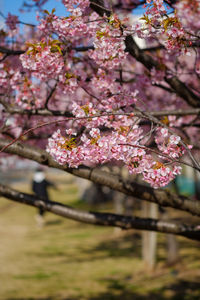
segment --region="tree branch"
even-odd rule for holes
[[[124,179],[123,177],[106,172],[101,170],[97,168],[91,168],[84,166],[77,168],[69,168],[66,166],[60,165],[54,161],[52,157],[45,151],[32,146],[28,146],[27,144],[23,144],[18,141],[8,147],[5,151],[7,153],[14,154],[24,158],[32,160],[44,165],[62,170],[71,174],[82,178],[87,179],[95,183],[106,186],[112,189],[134,197],[143,200],[150,202],[156,203],[162,206],[170,207],[189,212],[191,214],[200,216],[200,201],[193,200],[183,196],[177,195],[161,188],[156,190],[147,186],[128,180]],[[10,141],[8,140],[0,139],[0,150],[7,145]]]
[[[0,53],[3,53],[9,55],[18,55],[23,54],[27,51],[25,50],[14,50],[0,46]]]
[[[175,76],[170,77],[166,76],[165,75],[165,80],[176,93],[178,95],[182,98],[190,105],[194,107],[200,107],[200,98],[196,95],[181,81]],[[146,68],[150,70],[154,67],[159,70],[159,63],[153,59],[150,55],[147,54],[138,47],[132,36],[127,36],[125,40],[126,48],[130,55],[134,57],[137,61],[141,62]],[[166,74],[168,70],[169,71],[166,66]]]
[[[166,48],[162,45],[156,45],[158,46],[147,47],[142,49],[142,51],[149,52],[154,52],[158,50],[165,50]],[[187,48],[199,48],[200,46],[200,42],[198,41],[194,41],[196,42],[192,42],[192,43],[187,45]]]
[[[18,107],[14,107],[12,106],[6,105],[6,102],[0,99],[0,105],[1,103],[4,107],[4,111],[9,113],[10,114],[15,114],[31,116],[29,115],[47,116],[58,116],[73,117],[73,114],[67,111],[54,110],[46,109],[47,108],[41,109],[22,109]]]
[[[85,46],[73,47],[72,49],[78,52],[84,52],[90,50],[94,50],[95,49],[93,45],[89,45],[91,46]]]
[[[141,218],[137,217],[132,217],[108,213],[87,212],[75,209],[69,206],[62,204],[58,202],[50,201],[45,201],[40,199],[36,196],[30,194],[19,192],[6,186],[0,184],[0,195],[17,202],[36,207],[41,207],[45,210],[57,215],[77,221],[89,224],[108,226],[113,226],[118,227],[124,229],[137,229],[142,230],[155,231],[165,233],[169,233],[184,236],[191,239],[196,240],[200,240],[200,226],[195,226],[182,224],[178,224],[161,220]]]
[[[8,104],[4,101],[0,99],[0,102],[4,107],[6,111],[7,112],[11,114],[30,115],[51,116],[58,116],[73,117],[73,114],[67,111],[58,110],[42,109],[29,109],[31,110],[22,109],[18,107],[13,107],[5,104]],[[196,108],[192,109],[185,109],[169,110],[153,111],[149,111],[148,114],[155,117],[169,116],[179,116],[196,115],[200,114],[200,108]],[[140,112],[136,111],[133,110],[134,116],[141,117],[145,117],[143,116],[145,115]]]

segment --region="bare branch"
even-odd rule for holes
[[[0,46],[0,52],[6,54],[8,55],[6,56],[11,55],[18,55],[26,53],[25,52],[25,50],[14,50]]]
[[[162,45],[156,45],[158,46],[147,47],[142,49],[142,51],[149,52],[153,52],[158,50],[162,50],[166,48]],[[194,41],[196,42],[193,42],[187,45],[187,48],[196,48],[200,47],[200,42],[198,41]]]
[[[51,87],[51,90],[48,96],[47,97],[46,101],[45,102],[45,109],[49,110],[48,109],[48,105],[49,101],[52,97],[57,87],[57,81],[52,89]]]
[[[51,116],[58,116],[73,117],[72,113],[71,113],[67,111],[56,110],[44,109],[32,109],[28,110],[19,108],[20,107],[14,107],[6,105],[5,110],[11,114],[30,115]],[[153,111],[149,111],[148,114],[155,117],[170,116],[179,116],[196,115],[200,114],[200,108],[196,108],[192,109],[185,109],[169,110]],[[133,110],[134,116],[139,117],[144,117],[144,114],[137,111]],[[3,102],[0,98],[0,103],[5,106],[6,102],[5,101]],[[146,113],[145,110],[144,113]],[[93,97],[91,94],[90,95]]]
[[[74,50],[78,52],[84,52],[90,50],[94,50],[95,49],[93,45],[89,46],[83,46],[71,48]]]
[[[6,54],[7,56],[10,55],[18,55],[23,54],[27,51],[25,50],[15,50],[0,46],[0,53]],[[78,52],[84,52],[90,50],[94,50],[94,46],[90,45],[91,46],[87,46],[73,47],[72,49]]]
[[[17,202],[36,207],[41,207],[45,210],[57,215],[77,221],[89,224],[99,225],[106,226],[113,226],[118,227],[124,229],[137,229],[142,230],[155,231],[165,233],[169,233],[184,236],[191,239],[196,240],[200,240],[200,227],[196,226],[181,224],[148,218],[148,219],[136,217],[132,217],[120,215],[109,213],[105,213],[89,212],[78,210],[66,205],[62,204],[58,202],[50,201],[45,201],[37,197],[30,194],[19,192],[6,186],[0,184],[0,195]]]
[[[178,95],[182,98],[190,105],[194,107],[200,107],[200,98],[196,95],[181,81],[175,76],[169,77],[170,76],[165,76],[165,80],[176,93]],[[125,42],[127,50],[131,56],[132,56],[138,61],[142,63],[146,68],[150,70],[154,67],[159,70],[159,63],[153,59],[150,55],[147,54],[138,47],[132,36],[127,36]],[[166,68],[166,74],[168,71],[166,66]]]

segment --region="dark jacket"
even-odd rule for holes
[[[32,189],[35,194],[39,197],[47,201],[49,200],[48,192],[47,190],[49,186],[53,186],[53,184],[45,179],[41,180],[43,181],[37,182],[33,180],[32,185]]]

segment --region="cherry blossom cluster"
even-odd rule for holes
[[[141,174],[144,180],[149,183],[155,188],[161,187],[167,185],[170,181],[174,179],[177,174],[180,174],[181,168],[173,163],[173,159],[181,156],[184,152],[183,147],[179,146],[180,136],[169,135],[168,131],[162,128],[157,129],[157,137],[156,141],[161,154],[159,160],[152,155],[147,148],[139,143],[143,138],[143,132],[141,128],[135,124],[136,119],[132,116],[118,115],[97,116],[97,112],[91,103],[82,107],[74,103],[72,112],[76,117],[75,122],[78,122],[78,128],[81,126],[86,128],[81,135],[71,129],[66,131],[67,135],[62,135],[60,130],[56,131],[49,140],[47,150],[58,163],[64,165],[66,164],[70,167],[77,167],[83,164],[90,164],[94,165],[114,161],[118,161],[122,162],[127,166],[130,173],[135,174]],[[99,129],[101,127],[107,128],[106,133]],[[167,164],[158,160],[167,161]],[[166,138],[169,140],[166,145]]]
[[[8,91],[12,93],[14,97],[14,104],[9,98],[9,103],[11,103],[19,106],[24,109],[39,108],[41,108],[44,103],[44,92],[42,97],[41,92],[41,88],[40,84],[34,83],[26,76],[24,77],[21,72],[9,67],[7,64],[3,63],[1,64],[0,65],[1,68],[0,73],[0,78],[1,92],[5,94],[9,92]]]
[[[88,0],[80,0],[82,1],[76,0],[62,0],[63,3],[69,12],[73,15],[82,15],[85,11],[90,5],[90,1]]]
[[[51,79],[51,78],[55,79],[61,72],[64,66],[64,62],[62,53],[59,46],[55,40],[49,40],[48,42],[44,41],[39,42],[41,43],[34,44],[30,44],[27,52],[24,54],[20,56],[21,61],[24,68],[30,70],[34,76],[38,78],[43,80],[46,79]]]
[[[174,165],[171,170],[171,168],[163,165],[163,164],[159,162],[155,164],[154,167],[147,172],[144,172],[143,176],[144,180],[150,184],[155,188],[163,187],[170,183],[177,175],[181,174],[182,167]]]
[[[20,107],[24,109],[41,108],[43,107],[45,101],[45,97],[41,95],[41,90],[39,85],[35,84],[31,81],[29,80],[25,77],[21,83],[22,84],[16,85],[16,90],[15,103]]]
[[[92,128],[87,130],[87,133],[83,133],[79,138],[70,137],[72,136],[66,137],[62,136],[59,130],[53,134],[52,138],[50,138],[47,150],[54,158],[58,163],[63,164],[67,164],[71,167],[77,167],[82,164],[86,164],[90,163],[94,164],[103,163],[107,162],[113,159],[118,160],[124,160],[125,156],[130,156],[132,151],[131,147],[126,146],[127,141],[134,143],[138,139],[139,131],[136,125],[132,133],[130,133],[128,138],[126,138],[127,128],[122,128],[109,134],[102,134],[98,128]],[[139,148],[139,154],[141,151]]]
[[[127,132],[130,128],[121,127],[119,131],[114,131],[110,134],[102,134],[98,128],[93,128],[89,130],[88,134],[83,133],[81,137],[76,137],[76,133],[64,137],[58,129],[49,140],[47,151],[59,164],[76,168],[80,165],[85,164],[93,165],[106,163],[114,160],[124,162],[127,166],[130,173],[135,174],[141,174],[144,180],[149,183],[155,188],[162,187],[166,185],[178,175],[181,171],[181,167],[176,165],[169,166],[161,162],[154,159],[152,155],[148,154],[146,150],[138,144],[139,136],[141,139],[141,133],[136,124],[129,135]]]
[[[182,51],[182,50],[186,51],[186,38],[190,38],[188,34],[184,29],[182,24],[176,12],[176,10],[172,15],[168,15],[166,10],[164,6],[164,0],[147,0],[145,5],[146,11],[144,15],[141,19],[144,23],[141,25],[137,24],[133,26],[133,28],[140,38],[154,37],[159,39],[164,45],[168,50],[178,50],[178,52]]]
[[[50,12],[52,13],[47,12],[47,14],[46,18],[41,19],[38,28],[43,35],[47,35],[55,33],[59,36],[59,38],[67,40],[69,44],[73,39],[73,42],[84,38],[92,37],[92,26],[91,26],[85,22],[89,20],[87,16],[83,18],[81,13],[77,14],[77,7],[75,12],[74,10],[73,13],[75,14],[68,16],[70,17],[63,17],[61,18],[55,15],[54,11]],[[94,15],[96,16],[95,12]]]
[[[94,51],[90,51],[90,57],[94,59],[96,63],[100,65],[100,66],[108,69],[112,69],[119,66],[123,61],[126,58],[127,54],[125,51],[125,45],[124,41],[125,37],[122,33],[120,29],[120,22],[115,16],[111,16],[113,17],[110,17],[109,22],[107,25],[103,26],[103,28],[99,27],[99,30],[96,31],[96,35],[93,43],[95,48],[95,50]]]
[[[185,147],[184,147],[181,145],[180,144],[181,139],[180,136],[175,135],[171,135],[168,130],[169,129],[159,127],[157,130],[157,134],[155,140],[161,153],[162,153],[170,157],[171,158],[178,158],[184,154],[185,152]]]
[[[21,79],[21,75],[18,69],[18,71],[17,71],[7,63],[6,62],[2,62],[0,65],[0,90],[1,92],[6,94],[11,87],[14,91],[16,89],[16,85],[19,80],[20,77]]]

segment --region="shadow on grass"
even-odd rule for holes
[[[200,242],[198,241],[189,240],[189,239],[182,237],[177,237],[178,245],[179,261],[187,261],[188,264],[190,261],[195,263],[197,268],[199,268],[200,264],[200,250],[199,252],[200,246]],[[167,248],[167,235],[164,240],[163,238],[162,241],[159,241],[158,239],[158,245],[157,249],[160,250],[160,249],[164,249],[165,252],[163,252],[157,256],[157,261],[160,262],[166,262]]]
[[[134,233],[132,234],[124,235],[111,240],[101,242],[95,247],[91,249],[87,249],[87,253],[91,255],[98,252],[105,253],[103,254],[107,257],[136,257],[140,258],[141,256],[141,237],[138,233]]]
[[[200,289],[199,282],[190,282],[182,280],[177,282],[158,289],[154,289],[154,290],[145,294],[138,293],[139,286],[131,286],[129,283],[128,285],[119,280],[110,280],[108,287],[108,291],[102,294],[95,297],[90,298],[87,300],[103,300],[101,299],[108,300],[138,300],[200,300]],[[69,299],[64,299],[67,300]]]
[[[134,233],[130,234],[121,236],[113,239],[101,242],[94,247],[86,247],[84,243],[77,245],[76,251],[78,248],[79,254],[71,253],[69,257],[65,251],[59,247],[53,246],[48,247],[44,247],[41,252],[37,252],[37,256],[63,256],[63,263],[73,264],[74,263],[91,262],[99,260],[104,260],[105,258],[112,257],[121,258],[119,257],[130,258],[141,258],[141,235]],[[87,233],[83,233],[77,234],[73,234],[73,238],[75,237],[81,239],[87,237]]]
[[[136,287],[129,285],[127,288],[127,284],[119,280],[110,279],[106,282],[108,283],[107,288],[107,292],[100,294],[96,296],[82,297],[83,296],[75,297],[64,297],[60,298],[56,297],[51,297],[43,298],[39,297],[35,298],[36,297],[24,298],[8,298],[4,300],[54,300],[58,299],[63,300],[79,300],[83,299],[92,300],[152,300],[200,300],[200,292],[199,281],[194,281],[192,282],[181,280],[173,284],[168,285],[158,290],[152,291],[146,294],[141,294],[133,289],[137,289],[139,287],[135,286]]]
[[[89,261],[103,260],[105,257],[126,258],[130,259],[135,258],[141,259],[141,234],[135,233],[134,232],[127,234],[123,234],[119,236],[113,237],[109,240],[105,240],[92,247],[85,247],[84,243],[81,245],[77,246],[81,255],[71,254],[69,260],[67,257],[62,261],[69,263],[80,262],[78,263]],[[196,249],[199,243],[194,242],[191,247],[190,241],[182,238],[179,242],[180,249],[185,249],[185,253],[181,253],[179,261],[185,259],[190,260],[188,259],[195,260],[198,268],[199,266],[200,256],[200,252]],[[166,240],[163,241],[159,241],[158,245],[158,249],[164,249],[159,253],[157,253],[157,262],[166,263]],[[53,248],[52,251],[46,251],[46,248],[45,251],[42,255],[50,255],[54,256],[59,255],[65,256],[65,251],[59,250],[61,251],[53,251],[58,250]],[[83,239],[89,236],[87,232],[82,233],[76,233],[69,237],[72,237],[78,239]],[[186,253],[189,249],[194,250],[191,255]]]

